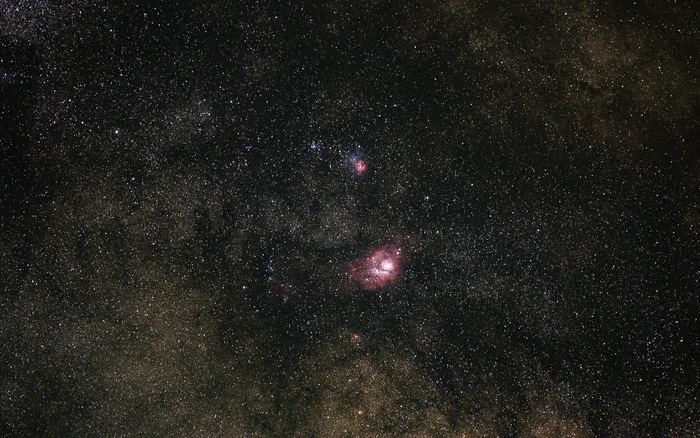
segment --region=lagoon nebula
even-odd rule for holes
[[[398,279],[401,271],[401,265],[403,260],[401,248],[393,243],[375,246],[364,255],[354,260],[349,263],[350,273],[352,279],[359,283],[364,290],[373,290],[387,286]]]

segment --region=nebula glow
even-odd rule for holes
[[[372,290],[384,287],[392,283],[398,279],[401,272],[402,255],[401,248],[391,243],[379,245],[370,249],[366,254],[354,260],[349,263],[349,270],[351,278],[359,283],[364,290]]]

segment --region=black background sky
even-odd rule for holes
[[[595,2],[343,1],[278,3],[265,1],[135,2],[1,0],[0,5],[0,138],[2,169],[0,232],[0,436],[434,436],[691,436],[700,429],[698,307],[700,272],[699,23],[693,2]],[[395,245],[402,253],[397,281],[366,292],[350,273],[351,263],[383,245]],[[354,174],[351,162],[362,159],[368,165],[365,174]]]

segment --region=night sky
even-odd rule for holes
[[[544,0],[527,2],[329,0],[324,2],[219,1],[145,2],[0,0],[0,436],[85,437],[133,436],[310,437],[579,437],[612,436],[695,437],[700,429],[700,19],[694,2],[613,2]]]

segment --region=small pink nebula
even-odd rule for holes
[[[365,173],[367,169],[367,163],[362,159],[358,159],[352,162],[353,171],[354,171],[356,175],[361,175]]]
[[[346,157],[345,164],[356,176],[360,176],[367,172],[369,166],[367,161],[361,156],[359,152]]]
[[[349,263],[349,270],[351,278],[359,283],[364,290],[372,290],[386,286],[397,279],[401,271],[401,264],[403,260],[401,249],[394,244],[383,244],[370,249],[366,254],[354,260]]]

